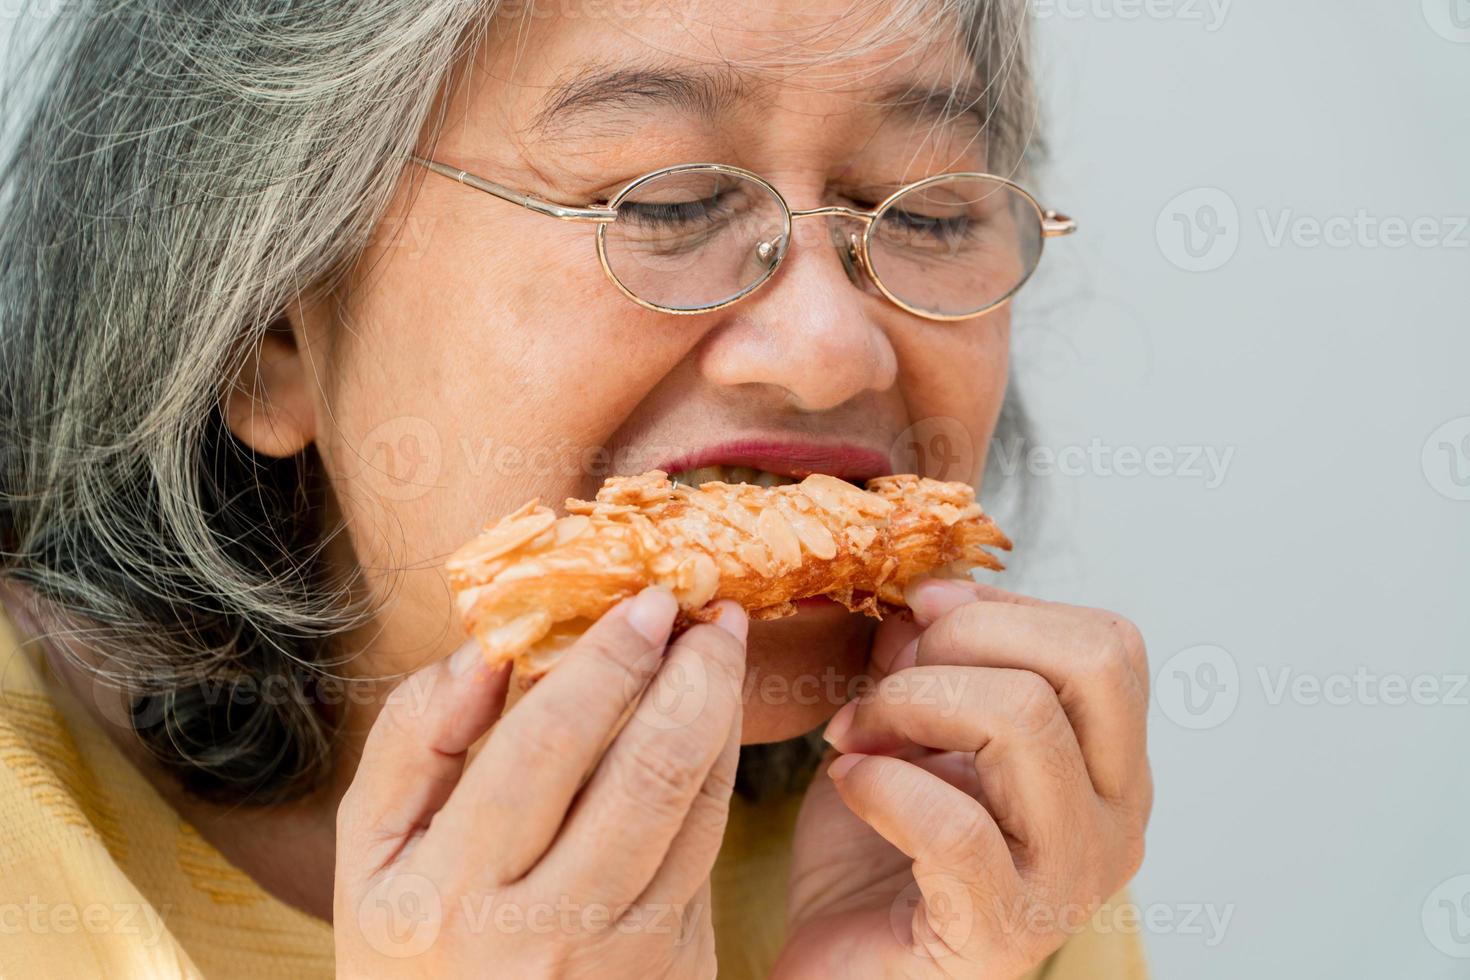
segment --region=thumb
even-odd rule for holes
[[[904,588],[904,598],[912,611],[916,622],[922,627],[926,627],[951,610],[965,604],[981,601],[1038,607],[1051,605],[1042,600],[1008,591],[967,578],[941,578],[929,576],[921,576],[909,581]]]

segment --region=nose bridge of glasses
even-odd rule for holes
[[[813,217],[827,218],[828,240],[836,249],[845,274],[854,285],[862,286],[864,273],[860,242],[861,235],[857,229],[872,220],[873,213],[842,206],[833,205],[815,208],[790,211],[792,218]],[[768,270],[782,259],[792,243],[799,239],[793,226],[792,242],[788,242],[784,232],[756,241],[755,256]]]
[[[830,205],[791,212],[793,219],[804,217],[826,218],[827,240],[835,249],[844,272],[852,284],[861,288],[866,288],[864,278],[872,274],[866,270],[861,243],[864,230],[874,217],[873,212],[837,205]]]
[[[871,221],[875,213],[837,205],[830,205],[807,209],[791,210],[792,219],[810,217],[842,217],[864,222]]]

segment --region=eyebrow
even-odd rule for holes
[[[890,113],[909,117],[915,121],[929,122],[944,125],[969,116],[980,130],[984,130],[990,114],[989,87],[967,82],[956,84],[928,84],[916,81],[900,81],[881,91],[873,101],[874,105]]]
[[[584,67],[568,79],[549,88],[527,126],[528,131],[544,137],[554,135],[583,117],[666,108],[687,112],[710,122],[755,99],[759,88],[747,74],[731,68],[701,69],[670,65],[623,67],[595,64]],[[947,125],[969,116],[982,132],[988,119],[988,88],[973,83],[932,84],[910,79],[896,81],[861,103],[892,115],[907,117],[915,121]]]
[[[569,125],[579,116],[652,108],[675,108],[708,119],[713,119],[732,110],[753,96],[753,87],[747,77],[733,70],[700,70],[671,66],[649,67],[616,67],[593,65],[582,69],[571,78],[552,87],[532,117],[527,130],[545,135]]]

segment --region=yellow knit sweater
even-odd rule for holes
[[[0,977],[41,976],[308,978],[333,975],[332,926],[274,899],[212,847],[165,802],[76,701],[60,689],[33,649],[22,649],[11,624],[0,615],[0,923]],[[781,946],[790,837],[799,799],[758,807],[737,799],[712,882],[720,976],[734,980],[764,977]],[[1127,932],[1099,928],[1078,934],[1032,976],[1037,980],[1141,980],[1147,975],[1137,937]]]

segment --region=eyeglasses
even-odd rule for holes
[[[978,316],[1006,303],[1026,282],[1038,266],[1045,238],[1072,234],[1077,226],[1070,217],[1042,208],[1029,192],[1008,179],[986,173],[945,173],[926,178],[893,191],[870,211],[835,205],[793,211],[772,184],[750,171],[723,164],[693,163],[665,167],[632,180],[604,204],[569,206],[542,200],[431,159],[410,158],[433,172],[538,213],[565,220],[596,223],[596,252],[606,276],[629,298],[643,307],[671,314],[696,314],[724,308],[751,294],[772,277],[789,251],[794,218],[828,217],[831,240],[852,283],[861,286],[863,276],[887,299],[911,313],[934,320],[960,320]]]

